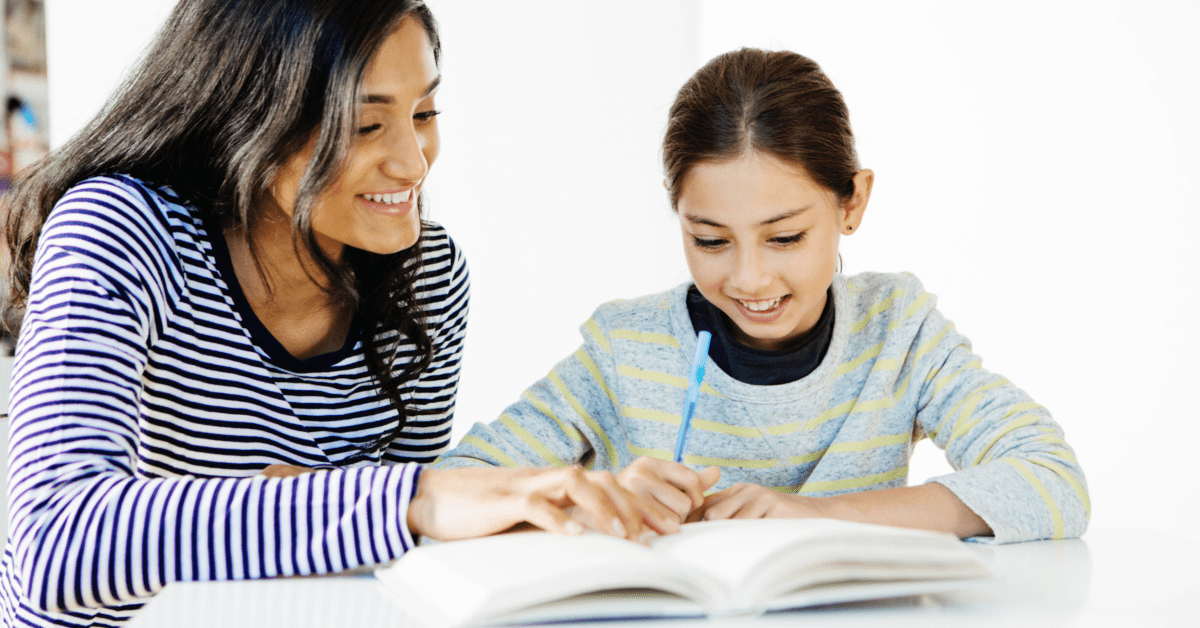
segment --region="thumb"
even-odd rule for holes
[[[699,473],[703,489],[706,491],[714,486],[720,480],[720,468],[716,466],[708,466]]]

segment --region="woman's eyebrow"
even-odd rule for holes
[[[760,222],[757,226],[764,226],[779,222],[798,215],[812,208],[815,204],[810,204],[803,207],[787,211],[778,215]],[[727,228],[727,226],[712,220],[691,214],[684,214],[685,219],[694,224],[701,224],[721,228]]]
[[[393,96],[385,94],[365,94],[360,101],[364,104],[392,104],[396,101]],[[439,75],[432,80],[421,95],[420,98],[425,98],[435,91],[443,78]]]

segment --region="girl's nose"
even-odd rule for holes
[[[772,281],[771,273],[766,261],[758,250],[753,247],[747,247],[738,251],[734,262],[735,266],[731,273],[730,280],[732,287],[748,296],[756,294],[770,285]]]

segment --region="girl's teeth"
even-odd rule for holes
[[[759,312],[772,310],[778,306],[782,298],[777,298],[770,301],[740,301],[746,308],[752,311]]]

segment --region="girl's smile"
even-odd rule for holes
[[[819,320],[837,264],[840,236],[859,226],[873,179],[872,171],[862,170],[855,177],[855,193],[844,201],[812,180],[808,174],[772,156],[753,151],[734,160],[699,162],[687,175],[677,204],[689,268],[699,292],[733,321],[735,338],[747,346],[776,351],[811,330]]]

